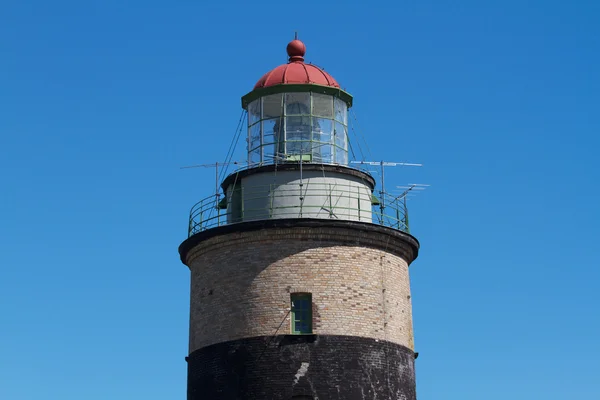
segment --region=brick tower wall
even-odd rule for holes
[[[347,221],[279,220],[230,225],[192,237],[182,245],[182,259],[191,269],[191,304],[188,388],[188,399],[210,398],[235,399],[288,399],[295,395],[308,395],[313,398],[326,399],[339,390],[335,398],[346,399],[362,398],[364,394],[411,400],[415,398],[413,338],[408,265],[416,256],[418,244],[410,235],[375,225]],[[290,335],[290,293],[312,293],[313,335]]]

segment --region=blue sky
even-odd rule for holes
[[[218,2],[207,6],[197,1],[2,1],[0,7],[0,399],[185,399],[189,273],[179,260],[176,248],[186,236],[188,210],[197,200],[212,193],[214,182],[210,169],[180,170],[179,166],[223,161],[241,112],[240,99],[266,71],[286,61],[285,47],[296,29],[307,46],[307,60],[325,67],[355,98],[354,109],[374,159],[423,162],[424,168],[388,168],[385,181],[391,185],[417,181],[433,185],[410,202],[412,232],[422,243],[420,258],[411,266],[419,400],[600,399],[597,358],[600,353],[598,223],[600,124],[600,1],[446,1],[438,0],[367,2]]]

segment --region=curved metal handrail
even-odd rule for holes
[[[245,189],[241,187],[230,193],[230,198],[213,195],[200,200],[190,210],[188,230],[188,236],[219,226],[241,222],[279,218],[301,218],[305,217],[362,221],[385,226],[409,233],[408,212],[404,197],[393,196],[386,193],[377,192],[378,198],[370,192],[361,192],[360,187],[336,184],[310,183],[296,188],[284,186],[254,187]],[[323,204],[311,204],[310,200],[326,197]],[[248,208],[244,206],[257,201],[261,208]],[[277,201],[283,199],[287,200],[297,198],[296,202],[288,204]],[[232,197],[237,197],[237,209],[233,208]],[[370,206],[366,209],[360,209],[366,201]],[[357,207],[348,207],[347,203],[359,205]],[[341,199],[345,199],[346,203],[339,204]]]

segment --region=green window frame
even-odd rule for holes
[[[309,293],[292,293],[291,296],[291,334],[312,334],[312,295]]]

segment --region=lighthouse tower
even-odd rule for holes
[[[368,172],[349,167],[348,114],[353,99],[325,70],[304,62],[305,44],[294,39],[287,47],[289,62],[266,73],[242,99],[242,106],[247,112],[247,167],[229,174],[221,184],[222,194],[213,195],[195,205],[190,213],[189,236],[179,247],[180,259],[191,270],[191,294],[188,368],[188,399],[253,399],[260,400],[299,399],[395,399],[412,400],[416,399],[409,266],[417,256],[419,243],[409,232],[405,202],[375,189],[375,179]]]

